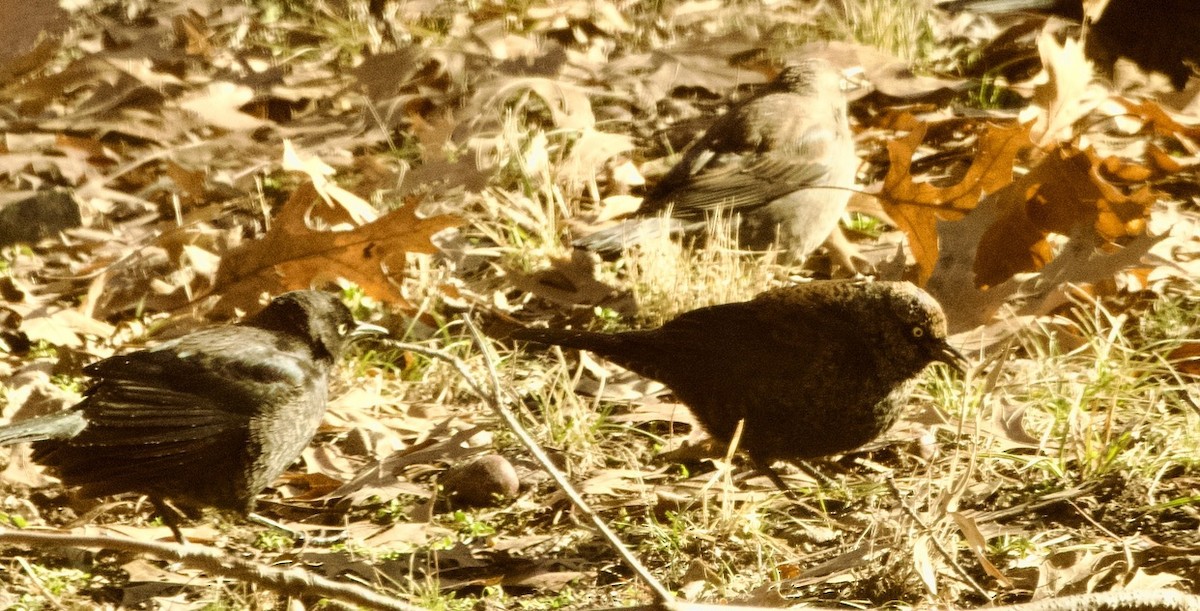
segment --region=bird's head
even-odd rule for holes
[[[943,362],[962,374],[967,368],[967,362],[964,356],[947,341],[947,324],[945,315],[940,305],[931,295],[912,284],[907,282],[879,283],[887,294],[892,313],[898,320],[901,327],[897,332],[917,359],[922,360],[921,367],[933,362]]]
[[[842,99],[842,88],[843,77],[840,71],[825,59],[813,57],[805,59],[787,66],[779,73],[774,82],[778,88],[783,90],[806,95],[826,95],[833,99]]]
[[[315,357],[336,360],[348,343],[360,337],[369,335],[388,334],[387,330],[379,326],[356,322],[348,308],[334,294],[313,290],[300,290],[282,294],[274,298],[258,313],[246,320],[246,325],[288,333],[302,338],[312,350]]]

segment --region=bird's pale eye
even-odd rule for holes
[[[341,323],[343,324],[339,324],[337,329],[338,335],[345,335],[349,333],[350,329],[350,325],[345,323]]]
[[[925,332],[922,327],[913,327],[911,331],[912,337],[916,339],[922,338],[924,336]]]

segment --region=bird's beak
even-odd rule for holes
[[[378,336],[386,336],[390,334],[390,331],[384,327],[368,323],[358,322],[354,329],[351,330],[347,337],[351,341],[367,337]]]
[[[933,347],[933,356],[934,360],[947,364],[954,370],[961,374],[965,375],[969,366],[968,361],[962,353],[944,340],[939,344]]]

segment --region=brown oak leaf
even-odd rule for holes
[[[1148,186],[1126,195],[1100,175],[1102,161],[1091,150],[1079,151],[1064,147],[1051,152],[1000,197],[1005,214],[981,237],[974,265],[976,287],[993,286],[1018,273],[1040,270],[1053,256],[1053,249],[1046,239],[1049,234],[1070,235],[1076,226],[1082,223],[1090,224],[1099,238],[1109,244],[1145,233],[1146,219],[1157,196]]]
[[[942,187],[912,180],[911,169],[913,155],[924,138],[928,125],[920,122],[908,135],[888,143],[890,166],[879,195],[881,205],[907,237],[917,265],[919,284],[924,284],[929,278],[938,259],[938,220],[958,220],[977,205],[981,197],[993,193],[1012,182],[1014,160],[1021,150],[1031,145],[1027,126],[1016,125],[1008,127],[989,125],[979,140],[976,155],[970,167],[956,184]]]
[[[247,310],[257,309],[261,293],[277,294],[285,291],[310,288],[314,283],[342,278],[355,283],[368,295],[379,300],[409,307],[393,278],[404,265],[406,253],[433,253],[437,251],[430,239],[436,232],[462,224],[460,217],[449,215],[419,218],[412,202],[371,222],[347,231],[325,231],[313,229],[308,222],[313,205],[324,205],[312,183],[306,183],[297,190],[281,209],[270,230],[264,237],[233,248],[222,257],[211,293],[221,296],[215,310],[225,312],[235,307]]]

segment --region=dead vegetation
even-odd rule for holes
[[[491,384],[594,510],[667,589],[684,600],[759,605],[974,607],[1105,591],[1200,590],[1198,353],[1197,124],[1193,102],[1119,94],[1092,78],[1081,47],[1032,16],[995,21],[952,18],[910,2],[783,3],[619,2],[212,2],[94,3],[71,9],[30,1],[44,21],[14,19],[0,55],[0,176],[9,191],[0,209],[4,421],[57,410],[77,399],[82,364],[257,307],[261,294],[337,282],[358,317],[388,325],[399,339],[460,359],[482,387]],[[834,458],[832,487],[794,470],[786,476],[810,506],[789,502],[738,457],[706,446],[689,413],[659,387],[582,353],[517,353],[503,341],[472,339],[462,316],[495,333],[529,322],[611,329],[653,325],[683,310],[739,299],[804,277],[846,274],[833,255],[794,270],[769,255],[738,252],[720,223],[706,245],[652,242],[610,262],[570,249],[571,237],[636,208],[639,193],[732,97],[744,96],[790,58],[813,52],[861,72],[853,111],[863,187],[843,225],[859,256],[880,279],[910,278],[938,296],[975,368],[964,384],[929,373],[899,426],[863,450]],[[422,608],[602,608],[651,603],[653,598],[451,363],[381,343],[344,361],[323,429],[297,465],[261,500],[264,512],[305,530],[344,530],[345,541],[330,548],[296,547],[275,533],[212,515],[188,529],[190,539],[257,563],[299,568],[341,582],[355,582]],[[7,607],[281,607],[284,599],[264,584],[110,549],[3,547],[0,601]],[[76,500],[27,460],[25,450],[4,450],[0,512],[5,531],[43,529],[153,541],[170,536],[139,499]],[[520,490],[488,506],[466,506],[460,485],[497,471],[516,476]],[[1038,59],[1039,72],[999,61],[1018,50]],[[455,475],[483,456],[481,475]],[[313,607],[321,596],[308,593],[291,601]]]

